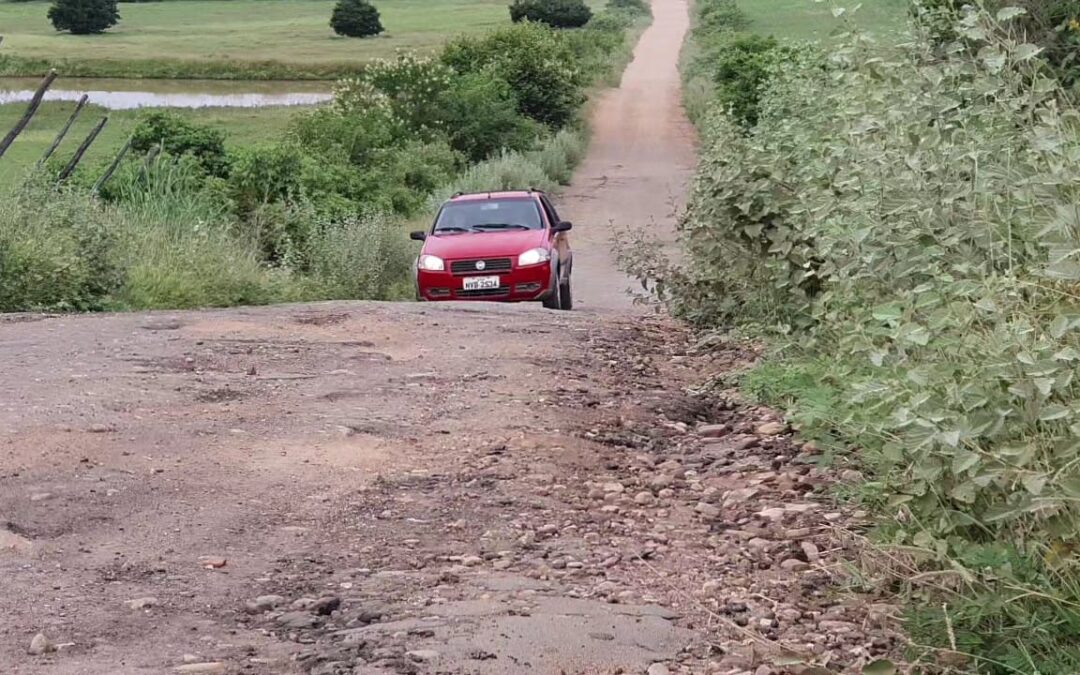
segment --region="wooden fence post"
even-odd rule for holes
[[[43,165],[55,151],[63,140],[88,100],[88,95],[84,93],[79,100],[75,109],[64,126],[41,158],[37,161],[37,167]]]
[[[81,160],[84,154],[97,137],[107,122],[109,116],[105,116],[98,122],[76,151],[71,160],[58,177],[58,182],[61,182],[69,177]]]
[[[132,140],[130,137],[115,157],[113,161],[108,168],[95,183],[92,189],[92,194],[97,195],[102,187],[112,176],[119,166],[122,160],[132,145]]]
[[[50,70],[48,74],[39,86],[28,107],[24,114],[11,130],[0,142],[0,157],[2,157],[16,138],[28,124],[36,112],[47,90],[56,78],[57,75],[55,70]]]

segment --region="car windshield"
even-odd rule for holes
[[[483,199],[448,203],[442,209],[437,219],[434,229],[435,233],[474,232],[491,232],[505,230],[538,230],[544,227],[539,210],[535,201],[531,199]]]

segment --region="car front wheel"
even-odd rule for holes
[[[558,272],[556,272],[552,293],[542,301],[544,307],[548,309],[563,309],[562,292],[562,285],[558,283]]]
[[[559,309],[568,311],[573,309],[573,303],[571,283],[570,279],[568,277],[564,284],[559,285],[560,304]]]

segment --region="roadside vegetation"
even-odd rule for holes
[[[332,103],[290,114],[279,136],[235,146],[221,129],[172,110],[148,110],[137,115],[130,136],[130,150],[108,182],[97,185],[113,158],[108,154],[83,162],[71,177],[57,185],[56,176],[69,159],[75,139],[25,178],[0,205],[0,311],[119,309],[216,306],[321,299],[385,299],[409,297],[413,250],[405,234],[407,221],[428,218],[434,203],[454,190],[529,187],[552,189],[568,181],[587,144],[580,115],[588,88],[624,64],[631,28],[642,12],[612,7],[598,13],[582,28],[559,31],[541,23],[521,22],[483,35],[455,37],[435,56],[407,54],[369,64],[359,75],[338,82]]]
[[[931,671],[1061,674],[1080,672],[1080,393],[1075,376],[1080,354],[1080,181],[1080,113],[1075,104],[1080,26],[1076,3],[1030,0],[961,7],[966,3],[922,2],[910,8],[908,34],[886,46],[861,32],[857,13],[835,8],[840,35],[811,45],[753,32],[757,26],[732,0],[701,0],[697,5],[692,53],[686,65],[688,102],[703,139],[700,165],[682,233],[689,257],[684,265],[628,254],[626,263],[679,315],[701,327],[768,342],[771,354],[743,380],[749,394],[788,410],[804,436],[821,446],[823,461],[855,462],[866,476],[838,496],[861,501],[880,517],[868,536],[879,550],[864,570],[866,581],[893,590],[904,607],[912,661]]]

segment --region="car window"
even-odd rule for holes
[[[531,199],[483,199],[447,203],[441,210],[434,226],[434,232],[493,231],[504,229],[544,229],[544,224],[535,201]]]

